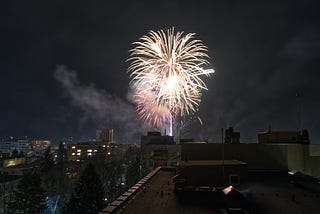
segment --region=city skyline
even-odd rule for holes
[[[319,96],[320,85],[316,82],[319,78],[320,38],[319,24],[320,16],[317,11],[320,4],[316,1],[281,1],[274,3],[268,1],[222,2],[201,1],[197,3],[189,1],[170,1],[159,3],[155,6],[155,2],[145,1],[136,3],[127,1],[109,2],[59,1],[51,3],[38,1],[25,3],[8,2],[2,7],[0,25],[3,29],[1,36],[1,105],[0,117],[3,122],[0,126],[0,137],[13,136],[29,136],[55,139],[72,136],[78,139],[93,138],[95,129],[106,128],[114,128],[116,137],[120,140],[131,139],[139,140],[140,135],[146,133],[146,129],[139,120],[130,101],[129,80],[127,73],[129,50],[133,48],[132,43],[151,30],[174,27],[178,30],[186,32],[197,32],[196,36],[208,46],[209,61],[216,73],[204,81],[210,90],[203,93],[199,114],[205,125],[194,123],[183,133],[187,137],[193,137],[199,140],[208,139],[212,141],[219,141],[221,128],[233,127],[240,132],[242,141],[257,139],[257,132],[268,130],[269,126],[274,130],[297,130],[301,127],[309,130],[311,143],[320,143]]]

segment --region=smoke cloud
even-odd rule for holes
[[[204,94],[200,108],[200,113],[204,120],[204,126],[198,129],[199,138],[219,142],[221,141],[221,128],[227,128],[232,126],[236,130],[241,132],[241,142],[257,142],[257,133],[268,130],[269,125],[274,130],[297,130],[300,128],[299,119],[299,105],[301,105],[301,114],[302,128],[309,130],[310,138],[312,143],[320,143],[313,140],[319,138],[318,131],[320,127],[319,116],[319,97],[315,95],[315,91],[320,91],[320,87],[314,78],[317,68],[320,50],[320,41],[319,32],[306,28],[296,33],[279,45],[280,48],[264,59],[270,64],[265,63],[259,67],[242,66],[245,59],[240,57],[241,60],[237,69],[230,71],[227,66],[220,70],[216,67],[216,73],[208,84],[209,91]],[[252,62],[258,61],[252,53]]]
[[[81,84],[76,71],[68,69],[65,65],[58,65],[54,73],[54,78],[61,86],[70,103],[82,111],[82,115],[79,119],[79,130],[82,135],[82,140],[86,139],[88,136],[94,136],[95,129],[108,128],[113,128],[115,131],[115,135],[116,141],[126,143],[133,143],[132,140],[137,139],[145,132],[145,129],[137,117],[133,106],[128,102],[110,94],[104,90],[98,89],[93,85],[85,85]]]

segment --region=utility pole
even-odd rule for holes
[[[224,158],[225,160],[224,153],[224,130],[225,129],[221,128],[221,133],[222,147],[222,171],[223,185],[225,184],[225,179],[224,164]]]
[[[298,127],[300,132],[302,133],[302,108],[301,99],[301,95],[298,90],[296,93],[297,102],[298,114]]]

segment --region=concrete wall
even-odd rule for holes
[[[186,178],[185,186],[189,186],[188,185],[197,187],[202,186],[207,186],[214,187],[221,186],[230,185],[229,180],[229,175],[239,175],[240,183],[242,184],[246,182],[248,178],[247,171],[247,164],[243,164],[239,165],[224,165],[224,178],[223,175],[222,165],[207,165],[191,166],[183,167],[179,168],[179,175]]]
[[[224,144],[224,155],[225,159],[233,159],[243,161],[248,163],[248,169],[259,169],[272,170],[276,169],[285,170],[288,168],[287,161],[287,147],[283,145],[275,145],[253,144]],[[222,145],[213,143],[203,144],[190,143],[182,145],[182,160],[202,160],[200,159],[209,160],[215,160],[222,159]]]
[[[320,151],[320,145],[292,144],[246,144],[242,143],[240,144],[224,144],[224,153],[225,159],[234,159],[246,162],[249,170],[297,170],[303,173],[316,177],[320,177]],[[222,144],[209,143],[205,144],[189,143],[181,144],[181,160],[215,160],[222,159]]]

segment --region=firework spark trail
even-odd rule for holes
[[[160,127],[167,122],[170,118],[170,111],[165,106],[161,106],[155,105],[154,98],[154,94],[150,93],[135,93],[133,99],[137,106],[136,109],[140,118],[148,124],[154,127]]]
[[[194,33],[189,33],[184,36],[182,31],[175,33],[173,28],[167,30],[167,34],[163,31],[151,31],[137,42],[134,42],[135,47],[131,51],[130,59],[131,63],[128,69],[130,76],[130,85],[135,94],[134,102],[137,104],[137,110],[141,119],[154,126],[158,126],[178,116],[181,117],[192,114],[197,111],[201,100],[202,90],[207,90],[207,87],[200,77],[204,75],[208,76],[214,72],[212,69],[204,69],[203,67],[209,65],[207,51],[207,47],[203,45],[202,41],[194,39]]]

